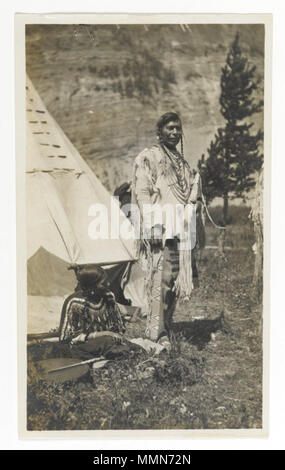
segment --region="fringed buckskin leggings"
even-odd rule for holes
[[[165,248],[157,253],[152,253],[152,268],[149,274],[149,280],[148,293],[150,302],[147,323],[147,334],[150,339],[155,341],[159,339],[163,334],[167,334],[171,325],[173,315],[175,310],[177,297],[174,288],[174,284],[177,278],[179,271],[179,258],[178,241],[175,239],[166,240]]]

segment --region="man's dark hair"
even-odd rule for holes
[[[164,114],[159,118],[159,119],[156,126],[157,135],[160,135],[162,129],[168,122],[173,121],[180,121],[181,123],[181,120],[178,114],[174,112],[168,112]]]

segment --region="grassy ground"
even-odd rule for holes
[[[78,381],[55,384],[39,380],[34,361],[47,357],[51,354],[50,346],[39,344],[28,349],[28,430],[136,429],[233,429],[260,428],[262,424],[262,370],[261,307],[251,297],[251,284],[254,256],[251,249],[252,241],[252,228],[246,216],[239,218],[239,225],[233,221],[228,231],[227,242],[231,249],[226,251],[226,260],[220,260],[213,249],[205,249],[199,266],[200,286],[193,294],[189,306],[178,306],[174,319],[174,331],[170,351],[153,358],[145,352],[133,353],[126,359],[111,362],[103,369],[94,370]],[[142,335],[145,324],[142,318],[128,324],[127,334],[134,337]],[[216,244],[216,232],[209,227],[207,234],[209,244]]]

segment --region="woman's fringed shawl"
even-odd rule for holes
[[[145,239],[143,234],[144,222],[142,215],[142,207],[144,203],[153,204],[159,202],[160,196],[160,189],[156,184],[159,176],[162,176],[164,180],[173,180],[173,166],[158,146],[153,146],[152,148],[143,150],[138,156],[135,161],[132,182],[132,200],[133,208],[140,208],[132,216],[132,222],[138,228],[138,216],[139,218],[139,224],[140,236],[136,241],[137,257],[141,259],[144,258],[147,260],[147,277],[146,282],[147,294],[148,298],[151,294],[152,269],[154,268],[154,259],[149,240]],[[193,286],[192,277],[191,249],[179,249],[179,273],[174,286],[177,297],[182,301],[189,300]],[[198,173],[194,176],[187,166],[188,183],[191,189],[189,199],[187,202],[195,204],[197,199],[201,194],[201,179]],[[186,237],[183,241],[185,245],[190,247],[190,226],[187,231],[185,229]],[[181,200],[177,200],[177,204],[181,204]],[[149,304],[152,299],[148,299]]]

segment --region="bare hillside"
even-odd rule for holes
[[[261,80],[259,95],[263,94],[264,33],[262,25],[191,25],[183,28],[177,25],[107,25],[28,25],[26,31],[26,52],[27,72],[50,111],[82,155],[109,190],[130,179],[133,159],[138,152],[155,141],[154,127],[159,115],[170,110],[177,110],[182,117],[184,125],[186,156],[191,164],[195,166],[198,159],[206,150],[217,128],[223,122],[219,110],[219,85],[221,69],[225,62],[227,52],[236,32],[240,31],[241,45],[252,63],[257,66],[257,74]],[[262,128],[262,114],[255,118],[255,126]]]

